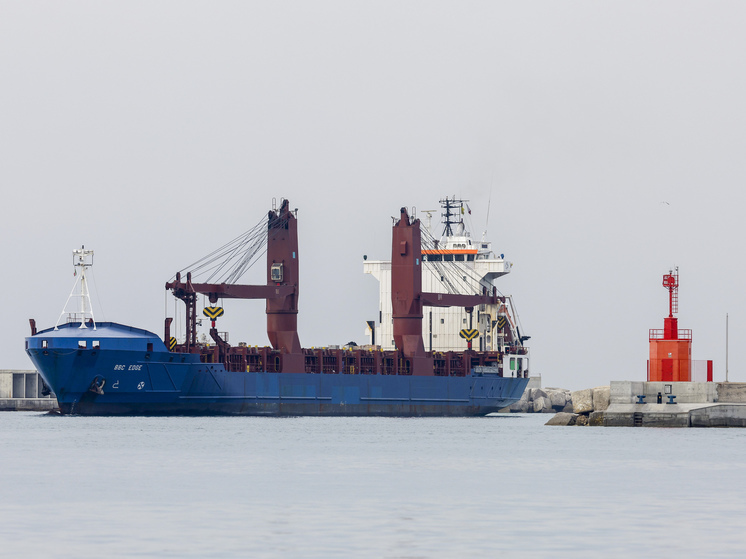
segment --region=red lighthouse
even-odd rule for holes
[[[691,329],[678,329],[678,319],[674,316],[678,311],[678,291],[679,283],[678,268],[663,276],[663,287],[669,291],[669,316],[664,319],[664,329],[650,329],[649,334],[650,350],[648,368],[648,381],[691,381],[691,355],[692,333]]]

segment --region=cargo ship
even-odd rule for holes
[[[478,416],[494,413],[520,399],[528,381],[528,351],[517,331],[505,322],[509,300],[482,278],[478,291],[464,294],[463,288],[429,292],[423,290],[423,269],[432,263],[446,264],[455,249],[447,244],[423,251],[421,223],[403,207],[393,227],[390,267],[391,349],[373,343],[362,347],[302,348],[298,335],[299,263],[297,210],[292,211],[286,199],[253,229],[186,270],[177,273],[164,287],[184,304],[184,334],[178,339],[172,335],[173,317],[165,318],[163,339],[150,331],[113,322],[95,322],[85,272],[92,264],[92,251],[82,248],[72,252],[80,286],[78,310],[63,320],[65,309],[54,327],[37,331],[35,319],[30,320],[31,336],[26,338],[26,352],[57,398],[60,413],[88,415],[163,415]],[[461,349],[425,349],[423,338],[424,307],[462,309],[469,317],[493,308],[495,315],[486,322],[500,343],[472,349],[472,341],[481,335],[472,324],[460,329]],[[224,313],[220,302],[226,299],[265,299],[267,333],[271,347],[230,346],[225,333],[217,331],[216,322]],[[256,285],[236,284],[254,256],[266,252],[266,284]],[[199,294],[210,304],[202,309],[202,316],[210,321],[209,340],[197,337]],[[197,270],[212,270],[208,281],[198,281]],[[216,269],[227,273],[216,277]]]

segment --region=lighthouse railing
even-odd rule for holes
[[[664,334],[665,330],[663,329],[649,329],[649,341],[658,340],[662,340],[667,339]],[[678,340],[692,340],[692,329],[678,329]]]

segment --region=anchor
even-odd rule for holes
[[[93,380],[88,390],[96,394],[100,395],[104,394],[103,388],[107,379],[97,375]]]

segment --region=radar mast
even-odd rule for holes
[[[464,204],[469,201],[458,199],[454,196],[450,198],[441,199],[439,202],[444,213],[441,214],[442,222],[444,226],[443,235],[444,238],[460,235],[464,235],[465,231],[465,226],[463,220],[463,216],[465,211]],[[456,234],[453,228],[454,225],[458,226]]]
[[[75,322],[80,319],[80,324],[79,328],[87,328],[86,323],[86,318],[90,317],[91,322],[95,331],[96,325],[89,293],[86,276],[86,269],[92,266],[94,251],[89,249],[85,249],[83,244],[80,249],[73,250],[73,263],[75,270],[74,274],[77,278],[71,292],[54,328],[56,331],[62,318],[65,314],[72,298],[79,298],[78,311],[68,313],[69,318],[68,322]],[[80,282],[80,290],[76,294],[76,288]]]

